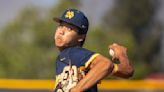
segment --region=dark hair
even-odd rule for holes
[[[82,29],[81,29],[77,27],[78,30],[76,30],[79,36],[80,35],[86,35],[88,33],[83,34],[85,33],[82,33]],[[84,45],[86,37],[83,39],[84,40],[80,42],[80,46],[82,47]],[[75,25],[75,27],[76,27],[76,26]]]
[[[82,47],[83,46],[85,42],[85,37],[82,42],[81,40],[80,46]]]

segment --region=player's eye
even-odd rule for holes
[[[61,24],[59,24],[58,27],[63,27],[63,25]]]
[[[72,31],[74,29],[70,27],[67,28],[68,31]]]

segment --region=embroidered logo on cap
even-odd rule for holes
[[[67,18],[72,19],[70,18],[74,17],[74,12],[72,11],[67,11],[66,16],[65,14],[65,18]]]

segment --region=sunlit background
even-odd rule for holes
[[[100,53],[107,57],[111,58],[108,54],[108,45],[114,42],[124,45],[128,48],[128,55],[130,60],[135,68],[135,72],[133,77],[128,80],[148,80],[163,81],[164,77],[164,12],[164,0],[0,0],[0,88],[5,89],[2,83],[6,83],[3,79],[25,79],[55,80],[55,59],[59,53],[57,49],[54,45],[53,37],[57,24],[51,18],[60,16],[62,12],[69,8],[76,8],[84,12],[88,18],[90,22],[90,26],[86,41],[84,47],[86,48]],[[108,76],[105,80],[118,80],[118,78]],[[155,90],[151,92],[158,92]],[[157,91],[162,92],[164,91]]]

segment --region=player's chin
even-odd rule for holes
[[[62,46],[63,44],[64,43],[60,40],[55,40],[55,45],[58,46]]]
[[[66,46],[62,45],[56,45],[57,48],[61,51],[65,49],[66,48],[68,48]]]
[[[59,48],[65,47],[65,45],[63,43],[55,42],[55,46]]]
[[[55,46],[58,47],[63,47],[63,45],[59,43],[55,43]]]

